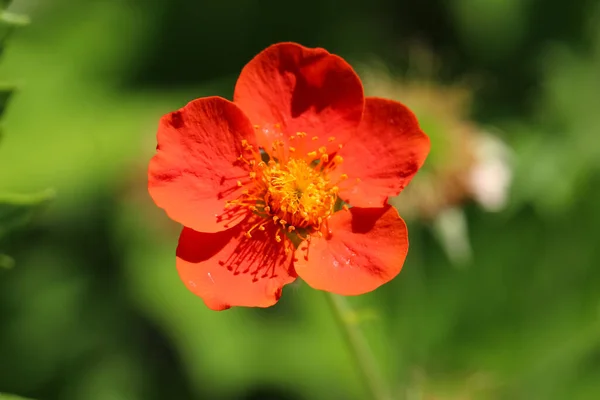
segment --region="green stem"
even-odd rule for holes
[[[344,337],[347,347],[364,382],[370,393],[373,400],[390,400],[390,395],[386,385],[383,380],[379,370],[374,356],[362,332],[356,322],[351,320],[353,313],[352,307],[344,297],[327,292],[324,292],[328,303],[334,316],[339,329]]]

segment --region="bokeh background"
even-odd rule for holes
[[[268,309],[234,309],[219,313],[210,311],[180,283],[173,263],[179,228],[151,203],[146,190],[146,165],[154,150],[158,117],[196,98],[212,94],[231,98],[237,73],[250,58],[272,43],[289,40],[325,48],[346,58],[364,79],[367,94],[393,97],[413,107],[432,140],[432,154],[423,172],[393,204],[406,213],[412,247],[402,273],[391,283],[370,294],[350,299],[384,374],[399,399],[600,399],[600,2],[592,0],[420,0],[346,0],[262,1],[114,0],[15,0],[8,11],[29,16],[32,24],[14,31],[1,54],[0,78],[19,87],[3,116],[0,149],[0,191],[28,194],[52,188],[57,196],[26,225],[1,242],[0,251],[15,259],[15,268],[0,271],[0,391],[38,399],[136,400],[167,399],[368,399],[322,294],[300,283],[285,288],[280,304]],[[496,144],[491,152],[480,151],[484,136]]]

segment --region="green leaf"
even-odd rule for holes
[[[14,395],[0,393],[0,400],[32,400],[30,399]]]
[[[4,84],[0,84],[0,117],[2,116],[11,97],[15,90],[15,87],[11,85]]]
[[[45,190],[47,191],[31,195],[0,195],[0,240],[4,236],[11,230],[27,223],[35,214],[38,209],[46,204],[53,199],[55,195],[53,190]]]
[[[0,11],[0,23],[2,26],[13,27],[26,26],[30,21],[28,17],[4,11]]]
[[[8,38],[15,28],[29,24],[29,20],[27,17],[15,14],[0,10],[0,54],[4,47],[7,38]]]

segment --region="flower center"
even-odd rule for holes
[[[263,173],[263,182],[266,189],[265,198],[265,204],[270,208],[270,212],[296,228],[303,227],[318,227],[327,218],[332,215],[337,197],[338,186],[331,185],[327,176],[304,160],[291,159],[285,164],[272,163]]]
[[[315,233],[322,235],[321,231],[335,211],[340,184],[349,178],[343,173],[335,183],[330,178],[330,172],[343,162],[343,158],[338,155],[329,156],[325,146],[312,150],[310,144],[319,138],[315,137],[308,139],[305,133],[299,132],[290,137],[290,145],[286,146],[282,140],[273,141],[270,151],[262,149],[268,157],[268,161],[262,159],[261,153],[244,140],[242,144],[245,154],[238,156],[238,161],[245,163],[250,167],[249,179],[237,181],[237,186],[244,189],[240,197],[227,202],[226,207],[231,210],[231,215],[236,215],[235,210],[247,209],[260,218],[245,233],[249,239],[255,230],[265,231],[267,225],[272,224],[275,228],[275,241],[282,242],[282,234],[291,238],[295,236],[303,240],[310,234]],[[328,142],[332,142],[336,139],[331,137]],[[286,246],[286,252],[290,250]]]

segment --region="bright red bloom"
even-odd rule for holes
[[[267,48],[245,66],[236,84],[233,102],[217,97],[197,98],[178,111],[165,115],[159,123],[157,151],[149,165],[149,191],[156,204],[174,220],[184,225],[177,251],[177,268],[184,283],[212,309],[221,310],[234,306],[270,307],[279,299],[282,287],[300,276],[313,288],[345,295],[356,295],[371,291],[394,278],[400,272],[408,250],[407,228],[404,222],[387,203],[388,197],[397,195],[409,182],[425,161],[430,145],[412,112],[398,102],[364,96],[360,78],[343,59],[320,48],[310,49],[294,43],[280,43]]]

